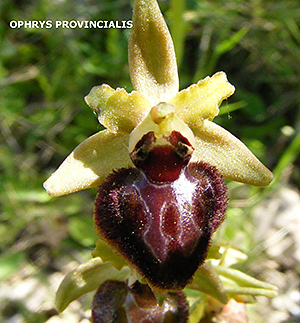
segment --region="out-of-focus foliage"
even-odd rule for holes
[[[44,284],[46,273],[62,270],[63,265],[74,259],[80,261],[89,257],[89,248],[93,248],[95,237],[92,227],[94,189],[60,198],[49,198],[41,186],[43,182],[77,144],[102,128],[83,99],[93,86],[106,83],[114,87],[125,87],[129,92],[132,88],[129,77],[127,57],[128,29],[113,29],[9,28],[10,20],[52,20],[104,20],[121,21],[131,19],[131,2],[123,0],[32,1],[2,0],[0,4],[0,215],[0,279],[10,279],[23,268],[22,275],[30,272]],[[181,89],[206,76],[221,70],[225,71],[229,80],[236,88],[236,94],[221,108],[223,114],[215,120],[236,135],[270,168],[275,170],[275,182],[263,196],[260,190],[229,183],[232,201],[228,214],[228,220],[217,234],[217,240],[234,244],[246,253],[252,250],[253,223],[249,215],[254,204],[274,191],[283,180],[300,186],[299,162],[297,158],[300,148],[299,132],[300,128],[300,13],[298,0],[277,1],[273,0],[229,1],[173,0],[159,2],[173,36],[179,63]],[[37,313],[8,298],[0,304],[0,320],[4,321],[16,313],[21,313],[24,322],[43,322],[55,313],[41,310]],[[246,207],[238,203],[239,199],[247,201]]]

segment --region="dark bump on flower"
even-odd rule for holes
[[[125,283],[123,282],[108,280],[100,286],[94,296],[92,306],[92,323],[102,323],[113,322],[126,323],[126,313],[123,305],[126,299],[127,293],[127,289]]]
[[[189,161],[192,153],[194,149],[192,145],[189,141],[188,139],[183,136],[178,132],[177,131],[173,131],[168,139],[172,146],[176,148],[176,152],[179,156],[185,160]]]
[[[156,140],[153,132],[149,132],[140,139],[137,143],[134,149],[131,153],[130,155],[132,160],[138,163],[145,161],[148,155],[148,153],[151,149],[152,146],[155,141]]]
[[[130,288],[123,282],[109,280],[102,284],[98,289],[93,299],[92,312],[92,323],[106,323],[110,322],[127,323],[138,323],[142,322],[163,323],[186,323],[188,319],[188,304],[185,296],[183,292],[171,293],[167,294],[163,303],[160,307],[158,304],[156,298],[149,286],[141,283],[137,282]]]
[[[136,281],[134,284],[129,287],[128,288],[130,292],[133,296],[135,300],[136,305],[141,308],[153,307],[157,305],[157,300],[151,289],[148,285],[144,284],[139,283],[141,282]]]
[[[187,165],[191,157],[193,151],[193,147],[186,138],[176,131],[173,131],[169,137],[165,137],[167,143],[163,145],[156,144],[156,138],[154,132],[150,132],[146,134],[140,139],[135,148],[131,153],[131,158],[136,167],[142,170],[150,180],[157,183],[170,182],[176,180],[179,176],[183,167]]]
[[[170,183],[158,184],[151,182],[136,168],[122,169],[110,175],[106,181],[99,187],[95,203],[94,219],[96,232],[115,250],[136,268],[139,273],[148,281],[151,286],[159,290],[180,290],[188,284],[197,268],[204,262],[210,244],[211,236],[224,219],[227,205],[227,190],[223,179],[212,165],[202,162],[190,164],[184,168],[178,179]]]

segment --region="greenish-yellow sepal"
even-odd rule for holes
[[[92,291],[97,289],[103,282],[110,279],[122,281],[130,274],[130,269],[126,267],[119,271],[110,263],[103,263],[100,258],[94,258],[89,261],[85,263],[80,265],[70,272],[66,276],[60,285],[56,294],[56,298],[55,302],[56,308],[61,313],[71,302],[85,294]]]
[[[179,84],[176,59],[173,42],[165,21],[155,0],[136,0],[134,4],[133,19],[133,26],[131,29],[129,41],[129,63],[131,80],[135,90],[140,92],[150,101],[152,106],[156,105],[160,102],[165,102],[178,92]]]
[[[202,160],[209,163],[214,166],[216,166],[219,172],[227,179],[255,186],[262,187],[269,185],[273,177],[272,173],[264,166],[242,142],[223,128],[212,122],[207,120],[204,120],[201,126],[193,129],[196,142],[196,146],[192,157],[192,161]]]
[[[75,149],[64,161],[60,166],[49,178],[44,184],[44,187],[50,196],[59,196],[69,194],[81,190],[100,185],[112,171],[122,167],[128,167],[133,165],[129,156],[127,147],[129,138],[129,134],[115,134],[106,129],[88,138],[75,148]]]

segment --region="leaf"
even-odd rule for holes
[[[205,308],[207,304],[207,296],[204,294],[198,291],[191,289],[186,288],[184,291],[186,295],[189,305],[189,316],[188,323],[198,323],[204,317],[205,313]]]
[[[70,272],[66,276],[60,285],[56,294],[55,304],[58,311],[61,312],[73,301],[78,298],[87,293],[97,289],[101,284],[110,279],[122,281],[129,275],[130,269],[126,267],[119,271],[115,269],[111,263],[103,263],[100,258],[94,258],[89,261],[85,263],[80,265]]]
[[[228,301],[226,294],[225,289],[218,275],[212,266],[206,262],[198,268],[194,276],[193,281],[188,287],[209,295],[213,297],[223,304],[226,304]]]
[[[225,288],[227,294],[232,296],[237,295],[245,295],[258,296],[273,297],[277,296],[278,292],[277,287],[273,285],[256,279],[240,271],[235,269],[218,266],[212,266],[217,274],[219,275],[222,281]]]
[[[243,28],[241,29],[233,35],[230,38],[226,39],[216,46],[218,47],[215,48],[215,52],[218,57],[222,55],[230,50],[237,45],[240,41],[246,34],[248,32],[248,28]]]
[[[129,135],[125,134],[114,134],[108,130],[103,130],[86,139],[86,140],[76,147],[74,151],[70,154],[55,172],[50,177],[44,184],[44,186],[50,196],[59,196],[69,194],[81,190],[93,187],[99,186],[113,170],[123,167],[134,166],[130,159],[127,147],[128,145]]]

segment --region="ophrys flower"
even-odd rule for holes
[[[113,89],[107,85],[95,86],[85,99],[88,104],[98,115],[99,121],[107,128],[87,139],[74,150],[44,185],[50,196],[57,196],[100,185],[95,207],[95,226],[97,233],[124,257],[154,288],[171,290],[183,288],[190,280],[197,267],[204,261],[212,234],[224,219],[227,200],[224,182],[220,174],[229,179],[257,186],[267,186],[272,179],[272,175],[248,149],[245,145],[227,131],[211,121],[218,114],[220,103],[234,93],[234,87],[228,82],[224,72],[220,72],[197,83],[180,92],[175,54],[171,36],[155,0],[137,0],[134,7],[133,22],[129,43],[129,58],[130,74],[134,90],[131,94],[122,89]]]

